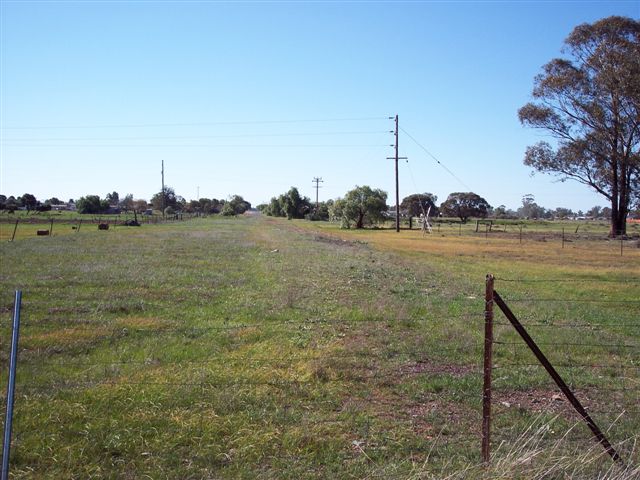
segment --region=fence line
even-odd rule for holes
[[[640,345],[628,341],[632,339],[627,336],[619,342],[612,342],[601,337],[601,342],[577,341],[573,338],[552,340],[539,339],[534,343],[500,297],[493,291],[493,282],[499,280],[492,277],[487,282],[487,299],[485,303],[485,332],[488,327],[492,333],[489,337],[485,334],[485,355],[495,347],[513,347],[515,357],[515,349],[533,350],[540,362],[502,360],[509,351],[503,352],[501,359],[491,366],[490,371],[499,370],[506,373],[510,372],[542,368],[548,371],[602,445],[615,461],[621,462],[619,455],[586,412],[607,415],[626,415],[638,413],[640,385],[635,375],[640,369]],[[570,347],[573,351],[589,351],[600,349],[626,352],[624,358],[628,358],[627,354],[636,359],[625,365],[594,361],[571,361],[557,362],[555,366],[578,374],[572,381],[572,388],[576,388],[578,392],[605,393],[631,395],[635,400],[629,405],[624,405],[625,400],[621,397],[612,402],[608,401],[606,406],[597,405],[593,408],[583,407],[570,390],[536,345],[540,346],[555,347],[553,350],[565,353],[562,347]],[[570,324],[556,323],[538,323],[526,324],[526,328],[542,328],[546,331],[565,331],[569,334],[574,331],[584,329],[599,331],[640,328],[640,324],[623,321],[601,322],[591,323],[577,320]],[[513,298],[508,301],[543,306],[548,303],[579,304],[618,304],[623,306],[640,304],[638,300],[627,300],[563,298]],[[514,412],[508,408],[491,411],[490,407],[485,407],[484,423],[489,425],[483,439],[483,461],[489,461],[491,415],[501,415]],[[504,328],[513,324],[526,342],[527,346],[521,341],[509,341],[494,337],[493,325],[503,327],[498,335],[502,335],[510,330]],[[495,381],[503,386],[495,389],[500,398],[508,398],[517,392],[527,393],[520,387],[510,387],[510,378],[502,378]],[[605,369],[620,373],[609,378],[600,378],[594,386],[594,379],[584,380],[579,376],[590,371],[601,371]],[[494,322],[491,307],[495,299],[511,322]],[[546,279],[501,279],[512,284],[523,283],[544,283]],[[491,387],[483,395],[485,405],[491,405]],[[632,285],[636,281],[610,281],[609,283]],[[563,279],[548,279],[549,283],[571,281]],[[544,401],[536,400],[536,404],[545,406]],[[489,372],[488,381],[491,386],[491,377]],[[535,382],[531,388],[537,389]]]

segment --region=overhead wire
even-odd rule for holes
[[[419,147],[440,166],[463,186],[469,191],[473,190],[457,176],[433,154],[425,147],[419,142],[408,132],[404,128],[400,127],[398,128],[401,130]]]
[[[352,121],[386,120],[389,117],[356,117],[352,118],[335,118],[313,119],[264,120],[246,121],[227,121],[205,122],[162,123],[122,124],[88,125],[77,125],[25,126],[6,126],[0,127],[3,130],[34,130],[57,129],[90,129],[113,128],[138,128],[161,127],[203,126],[240,125],[282,124],[335,122]]]

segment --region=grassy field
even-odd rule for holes
[[[556,391],[502,317],[497,317],[494,375],[495,382],[494,463],[489,472],[480,467],[484,277],[488,273],[496,274],[496,287],[570,383],[632,468],[640,462],[634,443],[640,430],[640,251],[635,240],[621,243],[606,241],[606,226],[567,232],[564,245],[557,225],[527,225],[535,233],[520,241],[518,226],[475,233],[475,226],[444,225],[425,237],[418,231],[344,231],[331,224],[256,217],[214,218],[102,231],[83,229],[74,235],[30,236],[0,244],[1,386],[5,386],[13,289],[23,289],[22,331],[11,469],[14,478],[539,478],[558,478],[560,469],[572,478],[621,477]]]
[[[5,211],[0,213],[0,241],[19,240],[36,236],[38,230],[47,230],[51,236],[64,236],[78,233],[83,230],[95,230],[100,223],[109,224],[110,228],[117,228],[127,221],[136,219],[140,224],[156,224],[162,221],[161,215],[134,215],[133,213],[113,215],[102,215],[80,214],[76,212],[65,211],[35,212],[17,211],[10,214]],[[186,214],[181,218],[186,219],[190,216]]]

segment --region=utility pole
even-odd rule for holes
[[[320,187],[319,183],[323,183],[323,181],[321,177],[314,177],[313,182],[314,183],[317,185],[315,186],[316,192],[316,209],[317,211],[319,207],[318,192],[319,188],[323,188],[321,187]]]
[[[199,192],[200,188],[201,187],[197,186],[197,196],[196,201],[197,199],[199,202],[200,198]]]
[[[165,217],[165,196],[164,175],[164,160],[162,160],[162,171],[161,169],[162,185],[161,195],[162,201],[161,203],[162,207],[162,214],[163,220]]]
[[[398,115],[395,116],[395,157],[387,157],[387,159],[395,159],[395,177],[396,199],[396,232],[400,232],[400,219],[399,196],[399,186],[398,163],[398,159],[407,159],[407,157],[399,157],[398,133],[399,129],[398,124]],[[389,117],[389,119],[394,119],[394,117]]]

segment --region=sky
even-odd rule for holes
[[[541,132],[521,127],[516,111],[531,100],[532,83],[544,64],[562,54],[563,41],[576,25],[616,14],[640,19],[640,1],[533,1],[359,2],[63,1],[0,0],[0,193],[9,196],[30,193],[42,200],[55,196],[62,200],[118,192],[147,200],[161,189],[161,164],[164,160],[165,183],[188,201],[199,197],[223,199],[238,193],[255,206],[294,187],[315,201],[314,177],[322,178],[319,200],[341,197],[356,185],[367,185],[389,192],[388,204],[395,205],[394,148],[394,115],[399,115],[399,155],[409,157],[399,163],[400,198],[419,192],[433,192],[441,203],[451,192],[474,191],[494,206],[519,207],[523,196],[532,193],[537,203],[547,208],[567,207],[576,211],[607,204],[606,199],[575,182],[559,182],[553,176],[532,173],[522,162],[527,146],[548,138]]]

